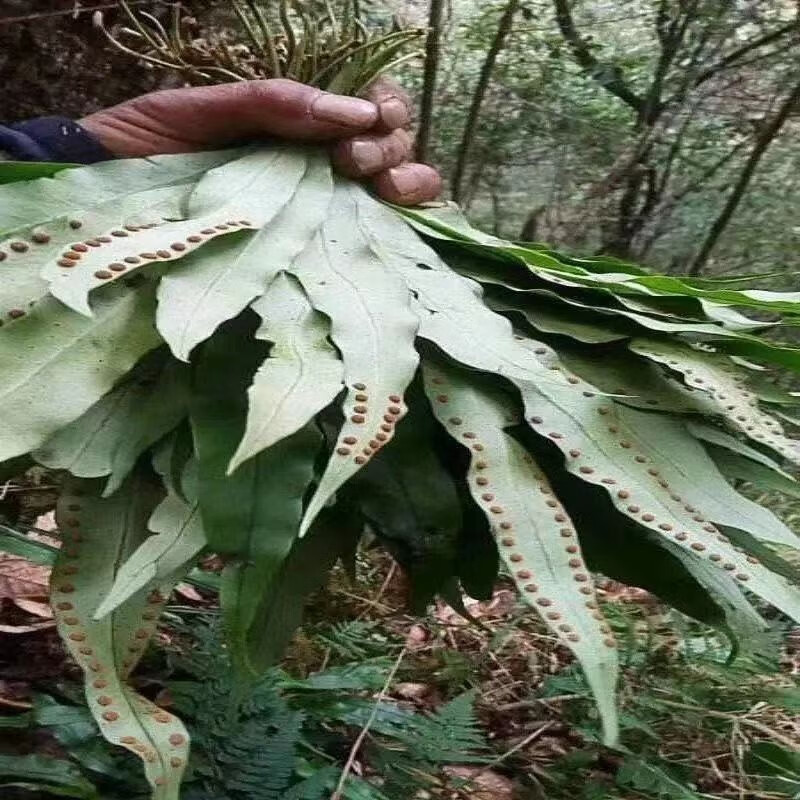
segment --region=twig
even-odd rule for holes
[[[337,594],[353,599],[372,608],[379,609],[390,612],[394,610],[389,606],[379,602],[374,601],[343,589],[337,589]]]
[[[520,701],[506,704],[497,707],[493,710],[500,713],[533,708],[539,705],[546,705],[552,702],[557,702],[580,699],[586,699],[582,695],[574,694],[565,694],[551,697]]]
[[[331,800],[341,800],[343,790],[361,746],[377,716],[378,711],[407,652],[407,646],[404,646],[397,658],[378,696],[372,711],[351,749],[335,790],[331,796]]]
[[[377,608],[380,600],[386,591],[392,580],[396,571],[397,563],[393,561],[387,575],[378,591],[371,600],[367,601],[367,605],[357,618],[357,621],[362,620],[367,614],[371,608]]]
[[[518,743],[502,754],[487,764],[478,772],[471,776],[470,781],[473,782],[478,778],[491,770],[520,750],[524,748],[538,738],[549,729],[555,725],[555,721],[549,721],[537,728],[530,734]]]
[[[797,741],[789,738],[778,732],[773,730],[766,725],[755,720],[729,712],[723,712],[694,706],[673,701],[666,700],[659,698],[658,702],[663,705],[669,706],[675,708],[699,712],[706,716],[714,717],[747,726],[779,742],[792,751],[797,750]]]

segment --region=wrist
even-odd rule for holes
[[[70,119],[56,116],[47,116],[18,123],[8,126],[7,135],[3,138],[2,149],[6,150],[12,157],[22,160],[34,160],[71,163],[89,164],[113,158],[113,153],[86,128]]]

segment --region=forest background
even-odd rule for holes
[[[367,5],[370,16],[387,21],[393,13],[406,26],[435,26],[427,48],[436,54],[437,73],[431,102],[418,112],[423,156],[440,167],[448,181],[448,193],[463,204],[474,222],[505,237],[545,242],[577,254],[604,252],[646,263],[661,271],[730,276],[792,269],[800,230],[800,143],[797,136],[800,113],[800,7],[789,0],[625,0],[621,2],[550,0],[375,0]],[[89,12],[101,9],[113,23],[116,3],[66,0],[0,1],[0,82],[6,88],[3,116],[12,120],[51,112],[77,116],[156,87],[175,84],[178,79],[157,75],[109,51],[101,32],[92,29]],[[399,77],[420,103],[423,92],[423,73],[419,61],[404,68]],[[229,4],[195,0],[182,4],[207,21],[210,8],[223,27]],[[171,3],[144,2],[135,5],[162,13]]]

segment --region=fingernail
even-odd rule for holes
[[[388,181],[399,196],[411,196],[418,192],[420,184],[419,177],[413,167],[405,165],[388,170]]]
[[[359,171],[365,174],[373,173],[380,170],[384,162],[382,149],[375,142],[360,140],[352,141],[351,148],[351,155],[352,159]]]
[[[329,93],[323,93],[316,98],[311,107],[312,116],[317,120],[349,127],[355,127],[367,129],[373,126],[377,120],[378,114],[377,107],[372,103],[363,99],[347,97]]]
[[[391,130],[404,127],[409,123],[409,111],[407,105],[400,98],[390,98],[380,103],[380,110],[381,120],[384,126]]]

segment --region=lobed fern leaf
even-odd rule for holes
[[[272,146],[221,153],[116,162],[0,186],[0,255],[9,278],[0,289],[0,417],[0,464],[25,455],[84,479],[106,537],[88,562],[98,574],[81,589],[81,612],[107,657],[119,660],[114,689],[141,738],[152,740],[162,774],[146,762],[154,793],[177,791],[160,728],[123,682],[136,660],[126,656],[146,586],[169,585],[205,544],[228,558],[221,597],[238,684],[214,684],[226,699],[249,683],[260,703],[274,702],[257,677],[275,660],[302,616],[302,602],[337,560],[351,555],[366,520],[408,568],[420,606],[438,590],[458,606],[457,580],[474,593],[489,593],[500,553],[524,597],[584,666],[611,743],[615,738],[616,645],[595,601],[588,565],[656,591],[679,608],[746,638],[763,627],[748,594],[800,620],[800,588],[785,552],[798,549],[796,532],[736,491],[723,475],[759,481],[792,494],[798,490],[784,462],[798,463],[799,446],[780,420],[793,424],[799,399],[765,379],[761,363],[800,372],[799,350],[763,338],[748,309],[782,317],[773,327],[800,322],[800,295],[739,288],[736,283],[654,275],[613,258],[576,259],[542,248],[514,244],[477,232],[454,208],[394,210],[332,173],[326,156],[314,148]],[[247,716],[227,754],[209,767],[215,781],[230,776],[236,793],[269,798],[288,788],[301,718],[275,706],[285,725],[272,731]],[[463,699],[436,721],[430,761],[473,746]],[[384,656],[387,643],[355,624],[328,631],[328,645],[337,653]],[[375,733],[398,740],[409,715],[388,702],[375,720]],[[347,724],[363,724],[370,703],[325,704],[314,707]],[[132,510],[153,456],[158,475],[144,515]],[[227,710],[211,700],[193,711],[223,725]],[[275,738],[274,756],[253,751],[257,737]],[[59,603],[59,580],[72,548],[59,555],[54,598]]]

